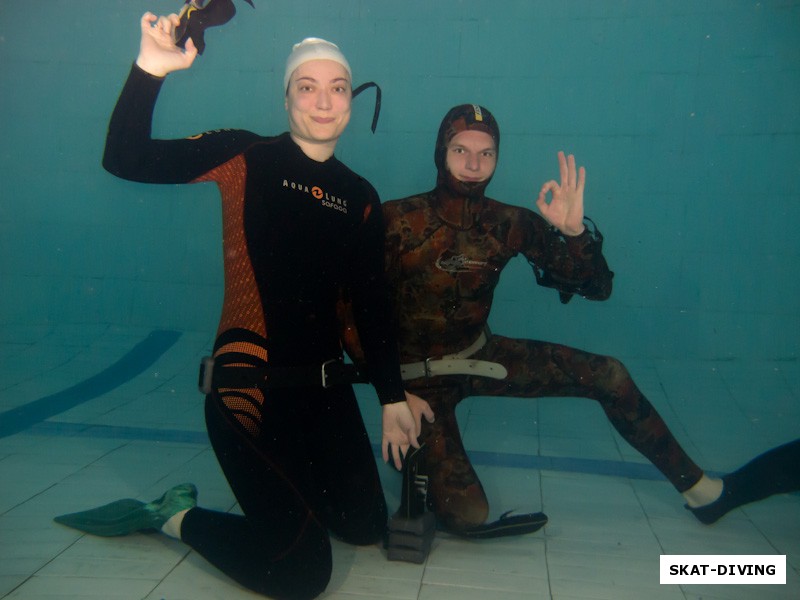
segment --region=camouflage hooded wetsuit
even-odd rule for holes
[[[387,274],[394,293],[402,363],[412,363],[459,352],[471,346],[485,332],[495,288],[503,268],[514,255],[522,254],[530,263],[539,284],[558,289],[564,302],[574,293],[593,300],[604,300],[610,296],[612,275],[601,252],[602,236],[588,221],[586,232],[574,237],[565,236],[529,209],[503,204],[483,195],[489,180],[479,183],[460,183],[445,169],[446,146],[456,134],[467,129],[488,132],[499,146],[499,130],[493,117],[485,108],[464,104],[451,110],[441,123],[434,156],[438,172],[436,188],[430,192],[382,204],[387,231]],[[703,472],[686,455],[650,402],[643,396],[620,361],[554,343],[489,334],[486,343],[468,358],[502,364],[509,372],[504,379],[467,375],[432,376],[406,380],[406,389],[429,401],[437,420],[431,425],[423,422],[422,440],[431,448],[427,456],[430,481],[429,498],[436,515],[454,531],[483,523],[488,515],[488,501],[463,446],[455,413],[456,405],[467,396],[556,397],[584,397],[597,400],[618,432],[660,470],[680,492],[698,482]]]

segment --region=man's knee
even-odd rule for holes
[[[468,529],[484,523],[488,517],[489,511],[489,504],[484,491],[480,483],[478,481],[464,487],[454,487],[433,482],[430,489],[429,504],[439,520],[444,524],[447,529],[459,531]]]
[[[626,367],[619,359],[609,356],[595,355],[589,362],[592,381],[583,381],[584,384],[592,385],[610,392],[625,389],[632,383],[631,377]]]

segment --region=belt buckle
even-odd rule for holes
[[[430,361],[435,360],[433,357],[429,357],[424,360],[424,375],[427,379],[428,378],[432,377],[430,363]]]
[[[331,359],[322,363],[321,368],[321,384],[323,389],[327,389],[331,387],[331,384],[328,383],[328,377],[326,369],[328,365],[338,362],[338,359]]]
[[[212,392],[212,384],[214,360],[213,357],[207,356],[201,359],[198,384],[199,391],[207,395]]]

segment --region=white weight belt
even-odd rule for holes
[[[479,376],[497,379],[504,379],[507,375],[507,370],[503,365],[494,362],[468,359],[469,357],[482,348],[488,340],[486,333],[482,332],[476,341],[467,348],[459,352],[442,356],[441,358],[428,358],[423,361],[401,365],[402,380],[407,380],[428,377],[448,375],[468,375]]]

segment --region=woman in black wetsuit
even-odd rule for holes
[[[213,375],[205,409],[209,439],[245,516],[216,512],[196,507],[194,485],[177,486],[152,504],[121,501],[100,509],[56,518],[60,522],[102,535],[117,535],[151,527],[178,537],[243,586],[277,598],[312,598],[324,590],[332,573],[329,532],[353,544],[373,544],[381,539],[387,522],[387,509],[370,444],[342,357],[335,307],[339,289],[346,288],[353,299],[359,333],[364,344],[369,376],[383,407],[383,456],[400,466],[400,453],[417,444],[421,414],[432,420],[430,409],[416,396],[412,415],[402,384],[396,338],[391,328],[383,275],[384,228],[378,195],[370,184],[333,157],[334,148],[350,117],[351,73],[347,61],[335,45],[312,37],[296,45],[287,63],[285,83],[290,132],[271,138],[240,130],[215,131],[177,141],[151,138],[152,111],[166,74],[190,67],[198,51],[190,39],[184,52],[172,43],[177,16],[157,17],[149,13],[143,16],[141,49],[111,118],[103,164],[108,171],[127,180],[156,183],[216,182],[222,196],[225,286],[223,308],[214,351]]]

